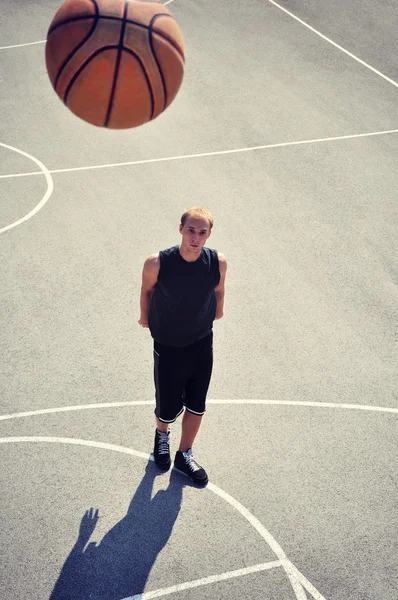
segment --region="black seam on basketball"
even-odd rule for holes
[[[125,0],[125,4],[119,40],[117,56],[114,73],[111,91],[106,115],[104,123],[104,127],[107,127],[109,122],[112,109],[118,76],[120,66],[122,49],[123,49],[123,44],[126,25],[126,19],[128,8],[128,0]]]
[[[89,57],[87,59],[79,68],[73,76],[70,81],[66,89],[63,100],[66,105],[68,96],[72,87],[74,83],[81,73],[93,59],[101,53],[107,50],[112,49],[118,49],[118,45],[110,45],[101,48],[97,50]]]
[[[156,52],[154,48],[152,34],[152,25],[155,19],[156,18],[152,18],[149,27],[148,33],[151,51],[155,61],[157,65],[158,71],[161,79],[164,95],[163,112],[167,105],[167,91],[166,84],[162,69],[157,56]]]
[[[97,18],[96,15],[88,15],[70,18],[65,20],[58,23],[47,32],[47,37],[57,29],[60,27],[69,23],[75,22],[88,19],[100,19],[122,21],[124,20],[119,17],[116,17],[104,15],[99,14]],[[153,29],[156,34],[165,39],[174,46],[181,56],[184,61],[185,59],[184,54],[181,48],[171,39],[163,33]],[[133,20],[127,19],[126,18],[125,22],[145,29],[149,29],[149,26],[143,24]],[[171,14],[165,13],[158,13],[155,17],[159,17],[163,16],[165,17],[174,18]]]
[[[151,102],[151,113],[150,120],[152,120],[154,112],[155,103],[152,89],[149,77],[144,65],[139,55],[137,54],[129,48],[124,46],[123,50],[127,52],[133,56],[137,59],[141,67],[147,83],[150,94]]]
[[[55,25],[49,30],[48,35],[63,25],[73,22],[82,20],[95,18],[95,15],[83,15],[81,16],[68,18],[60,22]],[[123,18],[115,16],[107,15],[103,15],[99,14],[99,18],[109,20],[123,21]],[[132,20],[126,19],[126,22],[136,25],[140,27],[148,29],[148,26],[139,22]],[[162,13],[161,16],[170,16],[172,15]]]
[[[173,47],[177,52],[185,64],[185,57],[183,52],[179,46],[173,40],[163,33],[155,29],[152,29],[151,31],[172,45]]]
[[[69,54],[60,67],[56,77],[54,85],[54,89],[56,90],[59,80],[61,74],[67,64],[70,60],[76,53],[86,42],[90,38],[94,31],[98,23],[98,6],[96,1],[92,0],[96,11],[95,19],[89,32],[83,39]]]
[[[77,17],[73,17],[60,22],[50,28],[47,34],[47,40],[49,36],[49,35],[53,33],[55,31],[60,27],[64,25],[66,25],[73,22],[78,22],[78,21],[94,19],[97,18],[95,14],[91,15],[86,15]]]
[[[180,55],[184,62],[185,62],[185,58],[184,54],[182,50],[175,41],[170,38],[165,34],[162,32],[157,31],[159,30],[154,29],[153,25],[158,18],[160,17],[167,16],[173,18],[171,15],[162,13],[157,13],[159,14],[154,15],[151,20],[149,25],[149,29],[155,33],[169,42],[177,51]]]

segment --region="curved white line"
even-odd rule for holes
[[[46,414],[66,412],[78,410],[83,410],[99,408],[114,408],[128,406],[154,406],[154,403],[150,401],[132,401],[130,402],[102,403],[82,405],[44,409],[40,409],[35,411],[28,411],[0,416],[0,421],[10,419],[27,417]]]
[[[342,403],[336,403],[312,401],[301,401],[257,399],[219,399],[215,400],[208,400],[207,402],[218,404],[232,404],[275,405],[298,406],[307,407],[330,408],[376,412],[393,413],[398,415],[398,408],[383,407],[379,406]]]
[[[267,0],[272,4],[290,16],[316,34],[323,39],[328,42],[341,51],[358,62],[396,87],[398,87],[398,83],[393,80],[376,69],[332,40],[314,28],[304,21],[282,6],[278,4],[275,0]]]
[[[298,578],[297,574],[298,570],[294,568],[292,564],[281,547],[271,534],[251,512],[233,497],[217,486],[211,483],[208,483],[208,488],[229,504],[245,518],[267,543],[280,561],[285,571],[288,576],[296,596],[297,600],[307,600],[306,595]],[[317,600],[321,600],[323,598],[320,594]]]
[[[398,133],[398,129],[380,131],[365,133],[306,140],[278,143],[249,147],[192,154],[147,159],[117,163],[113,163],[60,169],[54,169],[49,172],[53,174],[94,170],[98,169],[140,165],[181,160],[209,157],[250,152],[269,149],[312,144],[354,139]],[[25,173],[16,173],[4,175],[0,175],[0,179],[19,177],[24,177],[40,175],[42,172],[27,172]]]
[[[0,233],[7,231],[17,226],[26,221],[35,215],[46,203],[50,197],[53,191],[54,187],[53,180],[50,173],[44,164],[40,161],[31,155],[23,151],[16,148],[0,142],[0,146],[16,152],[30,159],[41,169],[41,173],[45,176],[47,183],[47,190],[44,196],[34,209],[22,218],[15,222],[11,224],[0,229]]]
[[[229,504],[246,519],[265,541],[277,556],[288,577],[296,596],[297,600],[308,600],[303,587],[307,585],[307,580],[290,561],[281,547],[271,534],[249,510],[233,497],[214,484],[209,483],[207,488]],[[0,438],[0,444],[15,443],[26,443],[33,442],[70,444],[109,450],[153,461],[153,456],[123,446],[89,440],[85,440],[73,438],[36,436],[23,436],[19,437],[14,437]],[[314,600],[326,600],[312,585]]]
[[[223,405],[267,405],[318,408],[328,408],[352,410],[386,413],[398,414],[398,408],[364,405],[337,403],[316,402],[302,401],[283,401],[267,399],[208,399],[206,404]],[[0,421],[15,419],[48,414],[70,412],[74,411],[95,409],[142,406],[149,406],[154,407],[154,401],[130,401],[128,402],[95,403],[83,405],[75,405],[64,407],[51,408],[0,415]]]

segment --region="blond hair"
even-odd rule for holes
[[[185,223],[188,218],[198,218],[205,219],[209,221],[210,229],[211,230],[214,224],[214,220],[209,210],[203,207],[199,207],[195,206],[190,208],[186,210],[181,217],[181,226],[184,227]]]

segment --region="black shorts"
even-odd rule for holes
[[[190,345],[183,347],[175,347],[162,345],[154,340],[154,375],[156,398],[155,416],[164,423],[173,423],[183,411],[185,406],[188,411],[197,415],[204,415],[206,397],[211,378],[213,363],[213,331],[209,335]]]

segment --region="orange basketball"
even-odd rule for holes
[[[66,0],[54,16],[47,35],[45,56],[48,74],[55,91],[68,108],[80,118],[96,126],[121,129],[139,126],[159,116],[174,100],[182,82],[184,71],[184,43],[179,27],[168,9],[157,2],[148,2],[132,0]]]

